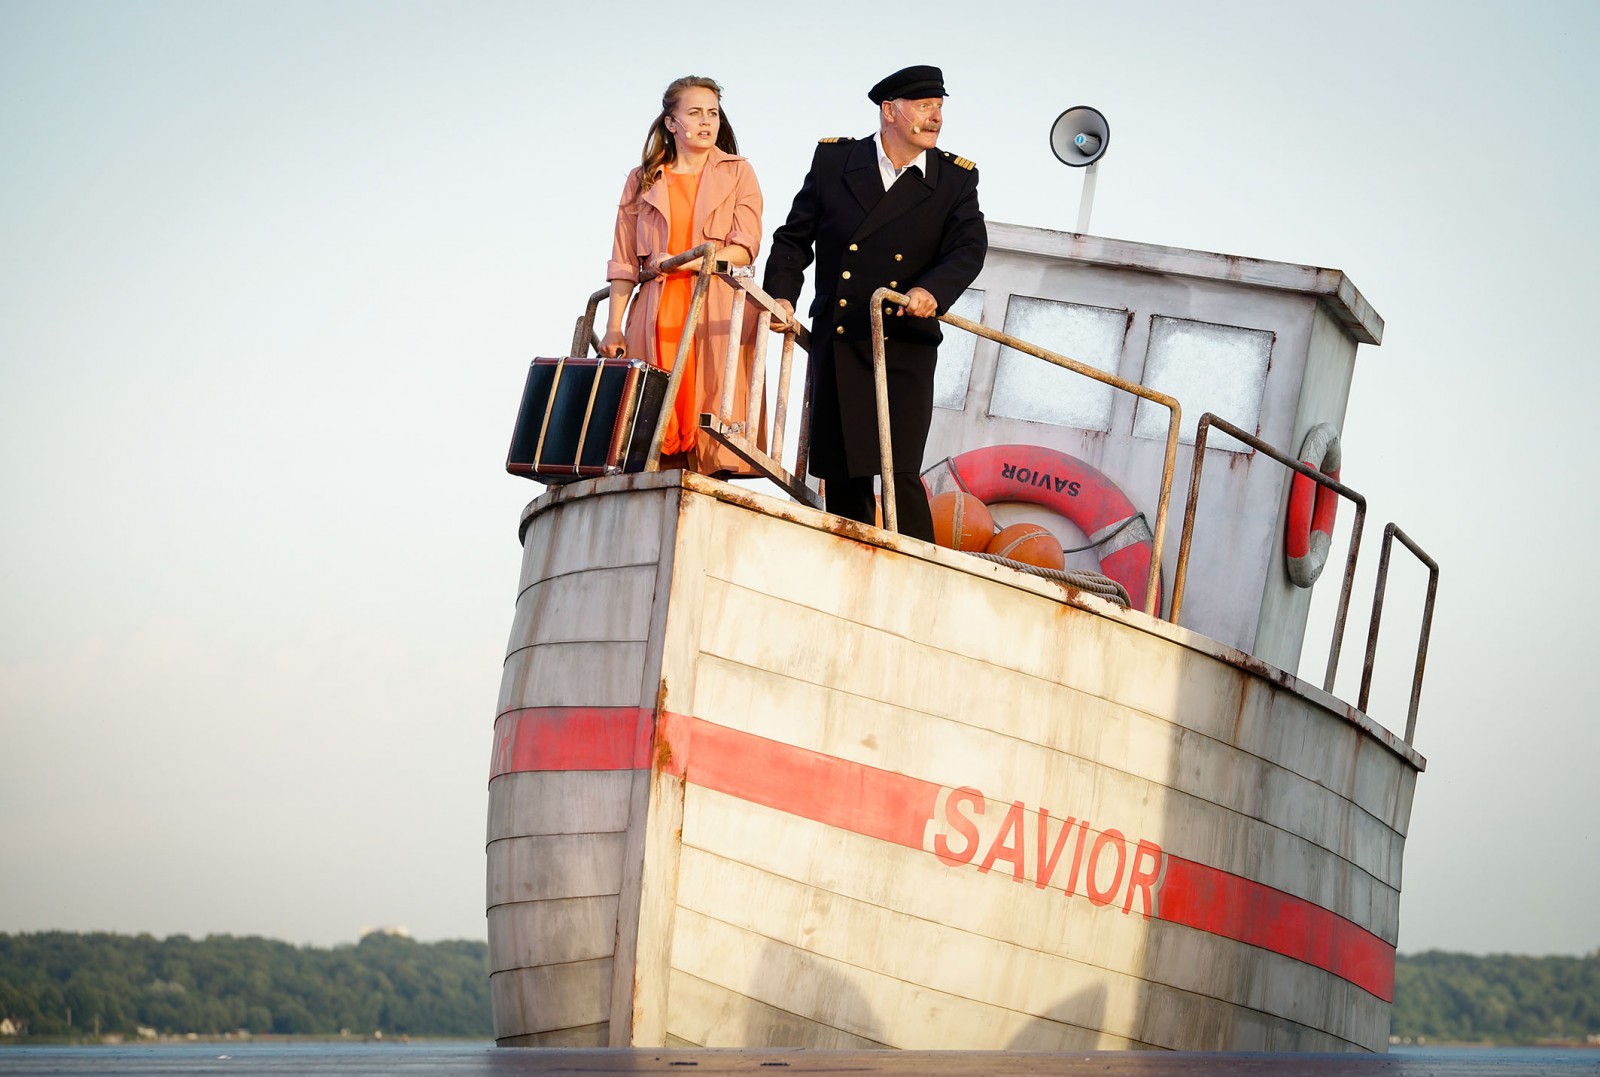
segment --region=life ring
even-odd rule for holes
[[[1285,553],[1289,577],[1297,587],[1310,588],[1322,573],[1330,550],[1339,498],[1336,492],[1299,473],[1294,473],[1287,509],[1285,531]],[[1330,423],[1319,423],[1308,432],[1302,444],[1299,457],[1302,462],[1337,480],[1340,474],[1342,454],[1338,431]]]
[[[1133,609],[1145,609],[1154,538],[1144,517],[1114,482],[1086,462],[1054,449],[1034,445],[1012,444],[976,448],[945,461],[959,487],[986,503],[1023,502],[1047,507],[1072,521],[1095,545],[1102,573],[1127,589]]]

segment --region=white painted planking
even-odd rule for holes
[[[836,685],[843,691],[874,696],[876,686],[851,682],[848,670],[839,670],[834,655],[845,651],[858,659],[852,668],[903,670],[918,657],[915,643],[888,632],[877,635],[855,623],[807,624],[807,616],[818,617],[809,607],[760,608],[772,600],[754,592],[727,590],[721,596],[726,639],[713,627],[706,628],[708,649],[748,664],[776,666],[781,673]],[[1274,798],[1266,807],[1287,805],[1307,820],[1293,830],[1313,837],[1316,822],[1328,817],[1329,804],[1311,802],[1330,798],[1330,787],[1351,786],[1321,764],[1332,754],[1321,740],[1323,736],[1353,747],[1366,739],[1357,730],[1334,715],[1311,715],[1311,721],[1294,723],[1297,731],[1289,754],[1313,772],[1302,796]],[[842,646],[824,656],[827,668],[799,673],[793,667],[793,659],[812,652],[795,648],[768,661],[765,655],[747,653],[750,636],[731,627],[752,622],[765,623],[780,616],[796,626],[796,636],[801,639],[845,637]],[[948,701],[952,683],[991,687],[1004,679],[1004,671],[967,666],[960,677],[947,676],[948,669],[962,665],[960,657],[948,653],[931,656],[924,650],[917,675],[904,677],[905,690],[916,696]],[[1195,655],[1186,668],[1192,681],[1196,670],[1209,670],[1214,681],[1239,683],[1250,676],[1205,655]],[[1174,694],[1180,703],[1165,708],[1171,713],[1213,714],[1215,708],[1187,706],[1190,695],[1187,686]],[[992,692],[1003,704],[992,709],[1000,714],[1041,713],[1043,709],[1003,705],[1006,701],[1002,691]],[[1184,789],[1185,770],[1180,767],[1168,775],[1152,775],[1154,780]],[[1149,740],[1126,754],[1147,764],[1152,755]],[[1196,764],[1188,772],[1203,780],[1214,771]],[[1207,787],[1194,790],[1206,799],[1216,799],[1216,789]],[[1222,692],[1230,699],[1243,698],[1243,688]],[[755,610],[734,602],[736,597],[748,598]],[[1308,738],[1306,726],[1313,726],[1321,735]],[[1405,768],[1407,764],[1395,758],[1394,767]],[[1140,683],[1150,678],[1133,678]]]
[[[962,723],[989,742],[979,746],[978,757],[1009,752],[1002,764],[982,763],[999,776],[995,789],[985,788],[1000,810],[1006,797],[1029,795],[1001,787],[1020,785],[1028,775],[1049,786],[1063,766],[1080,765],[1071,789],[1095,807],[1095,825],[1129,826],[1107,816],[1107,810],[1160,821],[1157,837],[1173,852],[1173,835],[1193,830],[1197,845],[1217,841],[1215,817],[1191,810],[1194,798],[1183,791],[1167,790],[1163,782],[1187,787],[1235,808],[1272,817],[1275,805],[1296,794],[1296,779],[1276,764],[1255,758],[1257,743],[1278,751],[1307,770],[1297,781],[1317,786],[1308,795],[1326,804],[1333,788],[1348,789],[1361,808],[1346,804],[1332,812],[1299,805],[1265,827],[1266,840],[1224,840],[1225,853],[1241,861],[1308,875],[1312,890],[1336,890],[1346,906],[1365,904],[1369,918],[1383,919],[1385,903],[1394,893],[1340,860],[1350,857],[1397,866],[1402,846],[1397,836],[1375,822],[1406,816],[1415,773],[1387,733],[1383,750],[1361,733],[1364,719],[1312,688],[1282,677],[1286,692],[1268,684],[1222,649],[1188,632],[1160,625],[1138,625],[1139,615],[1092,612],[1061,601],[1029,577],[1020,585],[996,586],[994,568],[954,572],[942,560],[958,556],[937,550],[925,558],[863,546],[874,565],[874,578],[897,575],[893,588],[917,586],[936,576],[955,580],[954,591],[977,589],[976,616],[951,599],[952,589],[926,588],[934,607],[905,603],[888,616],[859,618],[872,624],[855,639],[839,639],[839,630],[856,631],[850,616],[884,598],[847,577],[831,581],[801,562],[783,566],[813,603],[825,597],[822,636],[792,628],[775,635],[788,648],[787,657],[822,663],[825,673],[837,676],[845,668],[836,655],[861,639],[890,652],[909,643],[928,647],[928,630],[914,627],[920,621],[951,633],[960,642],[963,630],[991,640],[1004,624],[993,618],[1021,597],[1025,603],[1043,603],[1054,612],[1061,638],[1071,640],[1072,663],[1055,654],[1011,656],[1013,690],[1046,677],[1063,677],[1084,667],[1104,673],[1105,664],[1086,666],[1096,647],[1127,651],[1124,638],[1148,637],[1160,648],[1185,653],[1164,676],[1179,687],[1143,684],[1123,693],[1112,703],[1073,692],[1068,706],[1029,715],[1043,731],[1024,730],[1024,740],[1042,736],[1049,746],[1006,743],[1019,738],[983,729],[992,718],[970,702],[933,721],[887,689],[881,674],[864,693],[818,690],[782,672],[767,677],[762,670],[729,675],[739,664],[724,657],[700,657],[698,649],[718,632],[727,626],[770,623],[756,611],[727,604],[726,595],[750,588],[723,586],[724,596],[716,596],[717,580],[707,578],[706,565],[734,549],[782,562],[782,547],[767,540],[783,531],[816,533],[704,497],[690,497],[681,508],[677,541],[661,549],[662,561],[652,581],[649,637],[655,641],[640,657],[635,699],[602,704],[586,698],[567,705],[639,705],[658,700],[666,709],[744,728],[755,710],[790,726],[774,738],[797,744],[809,733],[832,754],[929,778],[915,767],[902,765],[904,755],[916,762],[918,740]],[[621,1041],[615,1022],[603,1033],[612,1044],[695,1040],[667,1027],[666,1007],[681,981],[660,959],[675,953],[692,915],[673,911],[673,900],[663,910],[660,896],[672,897],[688,857],[701,855],[692,838],[691,812],[703,797],[724,801],[760,818],[763,832],[736,856],[771,854],[774,832],[791,823],[799,827],[794,833],[805,869],[842,871],[847,878],[835,881],[850,886],[855,876],[880,870],[886,858],[898,865],[893,872],[920,878],[932,892],[901,893],[907,906],[965,896],[971,913],[984,921],[1027,915],[1010,899],[1019,892],[1036,900],[1040,893],[997,872],[982,876],[969,866],[966,877],[987,890],[976,903],[968,886],[941,886],[939,878],[927,879],[926,872],[951,872],[929,855],[848,834],[691,787],[679,803],[691,852],[677,853],[675,825],[656,830],[663,819],[651,814],[650,838],[634,834],[645,860],[651,847],[661,870],[639,872],[639,922],[671,937],[671,943],[643,931],[634,940],[640,948],[639,984],[660,987],[661,1001],[633,999],[633,1027]],[[1070,907],[1060,918],[1058,941],[1093,978],[1119,962],[1149,966],[1155,953],[1172,949],[1169,940],[1191,939],[1200,947],[1201,965],[1235,992],[1241,983],[1276,986],[1286,977],[1300,988],[1286,996],[1314,1009],[1335,1005],[1334,996],[1359,995],[1350,1018],[1351,1026],[1387,1028],[1388,1007],[1324,973],[1308,977],[1305,965],[1237,943],[1219,950],[1216,938],[1176,925],[1143,922],[1136,916],[1126,917],[1118,910],[1091,909],[1085,902],[1056,895],[1058,904]],[[1048,1019],[1028,1023],[1012,1046],[1030,1042],[1060,1044],[1075,1034],[1068,1025]],[[528,700],[532,688],[564,690],[563,684],[530,677],[526,660],[514,675],[508,659],[506,682],[525,694],[519,706],[554,705],[546,699]],[[1304,1048],[1322,1042],[1316,1036],[1293,1032],[1294,1022],[1273,1016],[1263,1024],[1270,1038]],[[869,846],[867,858],[851,869],[848,857],[829,868],[815,864],[818,848],[835,849],[842,846]],[[1253,1017],[1205,1017],[1233,1030],[1231,1042],[1255,1044],[1260,1036],[1250,1030]],[[669,778],[651,784],[651,809],[684,796],[682,785]],[[1306,712],[1299,716],[1300,730],[1284,733],[1284,716],[1270,713],[1287,693]],[[1275,823],[1312,831],[1318,841],[1329,842],[1343,854],[1333,858]],[[627,999],[631,976],[618,964],[609,987],[610,999]],[[1048,703],[1061,699],[1060,690],[1049,686],[1041,693],[1024,686],[1018,697],[1029,702],[1041,696]],[[1235,718],[1224,728],[1217,715],[1238,683]],[[973,767],[973,757],[947,751],[933,754],[953,767]],[[1384,755],[1391,759],[1402,794],[1385,787]],[[635,619],[645,590],[638,572],[630,586]],[[1307,735],[1306,726],[1320,722],[1335,730],[1331,738]],[[1142,713],[1149,701],[1163,699],[1167,719]],[[560,502],[556,507],[573,515],[572,530],[584,498]],[[1134,770],[1143,767],[1149,777],[1105,765],[1109,758],[1120,758]],[[1138,991],[1158,990],[1179,995],[1192,988],[1141,984]],[[1158,963],[1157,973],[1183,982],[1186,972]],[[1153,804],[1151,795],[1135,796],[1141,778],[1165,804]],[[548,604],[564,583],[530,596]],[[1082,754],[1076,761],[1059,749],[1063,737]],[[862,698],[876,688],[891,699],[889,705]],[[779,701],[776,707],[759,708],[760,691]],[[627,491],[626,498],[659,494],[660,486],[644,491]],[[1380,757],[1370,774],[1363,769],[1368,755]],[[671,584],[672,602],[653,601]],[[912,683],[911,690],[928,694],[928,683]],[[901,671],[903,683],[927,680]],[[1168,757],[1152,764],[1150,757],[1166,748]],[[1244,751],[1229,749],[1222,739],[1230,739]],[[951,1004],[943,997],[934,999],[934,1008]],[[1144,998],[1139,1012],[1156,1009]],[[898,566],[892,574],[881,569],[886,563]],[[796,951],[795,961],[815,957]],[[1087,600],[1076,604],[1092,608],[1100,604]],[[824,706],[813,714],[810,709],[819,699]],[[1071,810],[1043,801],[1056,812]],[[926,1016],[926,1005],[916,1008],[920,1019]],[[621,859],[631,863],[634,854],[625,851]],[[1010,715],[1016,708],[990,708]],[[994,678],[992,667],[978,675]],[[1081,915],[1077,905],[1098,915]],[[836,537],[817,535],[838,546]],[[620,931],[629,930],[624,912]],[[1337,1004],[1352,1011],[1348,998]],[[831,648],[832,656],[813,653]],[[1136,979],[1135,972],[1117,974]],[[1367,1043],[1360,1034],[1352,1042]],[[1335,984],[1311,983],[1318,978]]]
[[[612,957],[616,940],[618,898],[614,895],[529,901],[497,905],[488,909],[487,924],[494,971]]]
[[[970,655],[1004,668],[1007,646],[1016,636],[1005,627],[1028,623],[1034,635],[1045,621],[1037,614],[1023,618],[1005,596],[1010,591],[1044,598],[1059,611],[1052,633],[1065,640],[1065,625],[1078,606],[1089,615],[1071,620],[1072,654],[1114,641],[1113,657],[1144,675],[1189,651],[1234,667],[1261,669],[1261,663],[1232,648],[1184,629],[1114,608],[1089,596],[950,551],[908,542],[905,552],[888,552],[861,545],[853,561],[833,554],[829,535],[810,529],[752,524],[762,530],[760,541],[746,541],[710,551],[709,573],[714,577],[795,603],[854,619],[856,609],[873,609],[881,626],[896,634],[925,639],[947,650]],[[1212,701],[1194,682],[1193,669],[1183,673],[1184,693],[1175,701],[1159,695],[1154,712],[1180,714],[1190,725],[1205,721],[1227,723],[1230,713],[1225,701]],[[1282,672],[1278,679],[1335,709],[1330,714],[1348,721],[1345,704]],[[997,621],[983,613],[984,606],[1001,602],[1007,614]],[[864,596],[877,587],[887,595],[875,608]],[[949,597],[962,587],[970,592],[970,601],[954,602]],[[914,571],[913,565],[923,565],[921,575],[910,582],[897,572]],[[1122,627],[1132,627],[1149,639],[1128,638]],[[1086,675],[1078,678],[1088,691],[1096,688]],[[960,573],[925,570],[956,567]],[[1225,728],[1212,734],[1227,740]]]
[[[612,972],[612,960],[606,958],[551,966],[495,972],[490,976],[490,992],[496,1020],[496,1038],[553,1032],[596,1025],[608,1020],[609,996]]]
[[[499,1047],[556,1047],[591,1048],[608,1046],[609,1022],[599,1022],[589,1025],[546,1032],[501,1037],[496,1040]]]
[[[658,565],[654,563],[597,568],[538,581],[519,596],[507,650],[537,644],[594,641],[642,641],[647,639]]]
[[[517,590],[519,596],[537,581],[595,568],[628,565],[654,564],[659,560],[664,526],[677,499],[677,489],[662,488],[642,491],[622,491],[601,497],[571,497],[566,491],[534,501],[534,515],[525,533],[521,573]]]
[[[681,898],[687,908],[779,942],[967,999],[1162,1046],[1176,1042],[1163,1035],[1141,1035],[1140,1016],[1151,997],[1182,993],[1188,1010],[1219,1010],[1210,1020],[1225,1026],[1236,1019],[1234,1004],[1143,979],[1136,970],[1150,966],[1140,944],[1147,925],[1139,919],[1117,922],[1097,916],[1095,926],[1113,926],[1117,939],[1108,956],[1133,972],[1118,972],[1112,965],[1095,969],[1053,947],[1045,951],[991,937],[987,924],[978,932],[822,890],[732,861],[686,848],[683,861]],[[1091,1007],[1080,1000],[1060,1000],[1055,985],[1092,980],[1102,986]],[[1265,1009],[1279,1019],[1323,1022],[1326,1006],[1305,1006],[1290,1012],[1281,998]],[[973,880],[966,896],[981,913],[985,897],[981,880]],[[1194,956],[1214,959],[1216,942],[1196,946],[1209,952]],[[1079,907],[1076,916],[1094,916],[1100,911]],[[1245,1042],[1236,1049],[1265,1049]]]
[[[520,648],[507,655],[497,712],[535,706],[639,706],[648,645],[644,642],[582,642]]]
[[[1276,954],[1224,940],[1182,926],[1144,920],[1136,913],[1123,914],[1118,907],[1095,908],[1082,896],[1070,898],[1057,889],[1042,890],[997,871],[984,876],[973,867],[948,868],[931,855],[807,821],[691,785],[685,804],[685,857],[692,848],[809,886],[958,930],[979,934],[1016,946],[1058,954],[1103,971],[1148,979],[1185,991],[1246,1004],[1241,972],[1256,964],[1279,963],[1295,966],[1306,976],[1332,977]],[[1381,1009],[1387,1020],[1388,1006],[1362,993],[1350,1009]],[[1283,1016],[1309,1024],[1324,1020],[1321,1014],[1277,1010]]]
[[[625,836],[619,833],[542,835],[504,839],[488,844],[487,904],[490,909],[502,903],[619,894]]]
[[[1407,766],[1397,773],[1391,758],[1377,745],[1364,742],[1358,759],[1352,799],[1361,805],[1403,836],[1406,832],[1409,815],[1410,793],[1416,772]]]
[[[893,1047],[956,1049],[982,1045],[1016,1049],[1121,1049],[1142,1046],[1131,1041],[964,999],[767,939],[686,909],[680,910],[675,923],[674,967],[755,998],[763,1003]]]
[[[1410,768],[1399,771],[1397,782],[1395,818],[1392,824],[1399,833],[1408,835],[1410,819],[1418,771]]]
[[[687,908],[768,940],[968,1000],[1037,1016],[1054,1007],[1051,1018],[1089,1031],[1098,1029],[1126,1035],[1126,1015],[1106,1013],[1098,1001],[1091,1009],[1058,1003],[1053,985],[1083,979],[1084,968],[1071,962],[804,885],[730,861],[685,851],[681,899]],[[734,894],[744,894],[748,900],[730,900]]]
[[[1267,816],[1298,813],[1314,836],[1304,839],[1266,823],[1228,814],[1224,795],[1208,798],[1167,790],[1159,767],[1145,776],[1132,776],[1099,766],[1095,760],[1066,756],[1013,737],[1005,737],[811,685],[712,659],[705,661],[699,677],[703,716],[770,738],[952,786],[971,785],[1000,800],[1023,799],[1032,810],[1044,806],[1057,818],[1093,809],[1092,822],[1161,843],[1165,849],[1306,897],[1360,922],[1367,907],[1341,909],[1329,884],[1345,870],[1342,864],[1328,863],[1320,876],[1306,871],[1302,861],[1344,859],[1331,847],[1345,844],[1340,827],[1347,807],[1328,792],[1248,756],[1244,761],[1280,778],[1265,805]],[[1108,717],[1125,727],[1173,728],[1150,717],[1112,709]],[[1143,768],[1159,755],[1158,746],[1145,746],[1142,755],[1106,752],[1102,754]],[[1321,852],[1296,853],[1296,840],[1326,842]],[[1314,804],[1315,812],[1295,808],[1296,797]],[[1285,854],[1295,860],[1292,869],[1282,866]],[[996,713],[1011,714],[1014,708],[999,707]],[[1289,794],[1276,788],[1290,782]]]
[[[634,825],[630,834],[618,939],[619,970],[613,989],[612,1046],[666,1043],[671,958],[684,783],[664,770],[660,757],[641,786]],[[711,513],[687,496],[676,502],[676,530],[663,552],[656,593],[666,597],[654,605],[652,632],[658,643],[652,650],[648,689],[651,705],[660,713],[694,714],[695,626],[699,623],[703,576],[693,552],[706,546]]]
[[[859,1050],[884,1048],[884,1044],[825,1025],[772,1006],[680,970],[673,970],[669,976],[668,1037],[690,1045],[712,1048],[754,1047],[803,1047],[821,1050]]]
[[[860,671],[916,669],[916,674],[892,685],[898,704],[1003,728],[1012,735],[1047,744],[1084,729],[1059,721],[1065,708],[1095,706],[1089,700],[1103,698],[1152,717],[1191,709],[1179,704],[1154,713],[1132,706],[1113,685],[1091,691],[1073,682],[1064,685],[1014,672],[953,651],[940,651],[886,631],[841,620],[806,607],[796,607],[747,590],[728,590],[713,581],[709,609],[721,613],[704,628],[706,651],[737,663],[770,669],[784,676],[830,685],[850,695],[883,698],[883,677]],[[838,651],[852,654],[854,661],[844,664],[827,648],[785,648],[780,640],[754,638],[739,627],[749,623],[769,623],[778,618],[793,627],[795,640],[818,639],[839,642]],[[1216,680],[1234,682],[1231,699],[1244,694],[1238,685],[1250,676],[1205,656],[1190,668],[1212,671]],[[1153,767],[1147,751],[1122,746],[1122,754],[1147,773],[1168,771],[1165,755]],[[1331,735],[1355,743],[1360,733],[1332,716],[1325,716]],[[1312,766],[1308,779],[1321,789],[1334,789],[1331,777],[1320,764]],[[1103,714],[1090,735],[1104,739],[1103,721],[1120,717]],[[1187,687],[1171,690],[1180,701],[1187,698]],[[1158,719],[1170,738],[1173,720]],[[1093,747],[1079,754],[1104,755]],[[1301,754],[1313,760],[1323,758],[1310,751]],[[1081,654],[1086,650],[1075,641],[1073,649]]]
[[[494,778],[489,785],[488,840],[543,834],[583,834],[624,831],[627,827],[629,814],[629,792],[634,774],[629,771],[536,771],[505,774]]]
[[[676,886],[676,858],[681,815],[681,783],[657,770],[634,772],[630,795],[630,824],[625,840],[616,939],[616,962],[610,1002],[612,1018],[608,1045],[618,1047],[661,1042],[665,1027],[665,947],[669,944],[673,896]]]

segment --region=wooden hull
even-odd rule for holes
[[[488,914],[496,1036],[502,1044],[774,1046],[1059,1050],[1153,1047],[1186,1050],[1383,1050],[1388,1033],[1403,844],[1420,756],[1338,699],[1205,637],[988,562],[878,532],[691,475],[667,473],[588,481],[546,495],[528,508],[522,578],[500,696],[489,787]]]

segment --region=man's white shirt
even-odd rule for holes
[[[926,151],[922,151],[910,162],[902,168],[896,168],[885,153],[880,131],[873,136],[877,154],[878,165],[885,192],[889,189],[900,176],[911,167],[916,167],[926,176]]]

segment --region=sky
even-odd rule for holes
[[[528,359],[564,352],[585,296],[602,285],[617,195],[667,82],[686,73],[711,75],[767,197],[766,229],[781,222],[819,136],[870,134],[869,85],[908,63],[941,65],[950,91],[941,146],[977,161],[989,220],[1073,229],[1082,179],[1049,153],[1050,123],[1068,106],[1094,104],[1112,125],[1094,199],[1093,234],[1344,270],[1387,322],[1382,347],[1362,347],[1344,431],[1344,477],[1443,566],[1415,745],[1429,762],[1417,785],[1401,907],[1400,949],[1583,955],[1600,949],[1600,723],[1589,689],[1600,573],[1585,544],[1599,529],[1591,431],[1599,382],[1591,333],[1596,287],[1600,5],[1578,2],[1167,2],[765,6],[417,2],[0,0],[0,929],[259,935],[321,945],[352,942],[368,927],[402,924],[420,939],[483,938],[486,785],[495,702],[518,576],[518,513],[540,488],[502,469]],[[1372,715],[1403,732],[1422,573],[1396,562]],[[1357,600],[1338,691],[1353,699],[1367,612]],[[1330,570],[1312,614],[1324,640],[1336,583]],[[1374,541],[1356,590],[1370,593]]]

